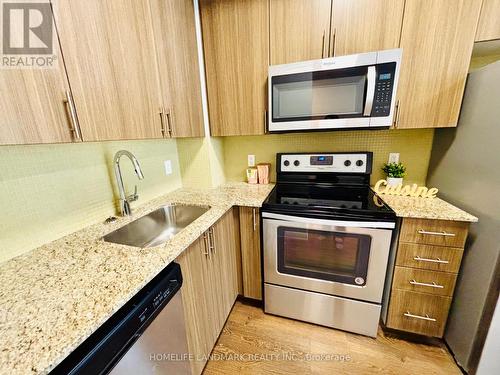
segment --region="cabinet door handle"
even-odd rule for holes
[[[160,121],[162,137],[164,138],[166,133],[165,123],[164,118],[165,112],[164,108],[160,107],[159,116],[160,114]]]
[[[426,235],[447,236],[445,237],[454,237],[457,235],[453,233],[447,233],[446,231],[436,232],[431,231],[427,231],[420,229],[418,231],[419,234]]]
[[[410,311],[408,311],[402,315],[412,318],[420,319],[428,321],[436,322],[438,320],[436,319],[431,317],[430,318],[428,314],[424,314],[426,315],[424,316],[412,314],[411,315]]]
[[[327,31],[323,30],[322,39],[322,53],[321,58],[324,58],[325,56],[325,36],[326,32]]]
[[[67,98],[63,101],[67,104],[68,107],[71,126],[71,131],[74,135],[75,140],[79,141],[83,141],[82,137],[79,123],[74,102],[71,91],[67,89],[65,93]]]
[[[396,103],[394,118],[393,124],[394,128],[398,128],[399,112],[399,107],[400,109],[399,103],[399,99]]]
[[[429,258],[423,258],[417,255],[413,258],[415,261],[419,261],[436,263],[445,264],[449,264],[449,261],[445,260],[441,260],[440,258],[433,259]]]
[[[415,280],[413,279],[409,281],[410,284],[419,286],[423,286],[435,288],[444,288],[444,286],[442,285],[440,285],[434,282],[430,283],[426,283],[418,282]]]
[[[268,113],[266,109],[264,112],[264,123],[263,121],[264,127],[264,133],[267,133],[267,115]]]
[[[254,208],[252,209],[253,219],[253,231],[256,231],[257,227],[256,216],[256,209]]]
[[[166,112],[167,122],[167,129],[169,137],[172,138],[172,129],[173,119],[172,110],[170,109]]]
[[[208,243],[209,239],[208,240],[207,232],[205,232],[203,233],[204,243],[204,248],[203,255],[210,257],[210,247]]]
[[[209,232],[209,241],[211,245],[210,246],[210,251],[212,251],[214,255],[215,255],[217,251],[215,243],[215,238],[214,234],[213,227],[210,227]]]
[[[336,28],[333,29],[332,39],[332,43],[331,54],[329,50],[328,56],[329,55],[330,57],[334,57],[335,52],[336,34]]]

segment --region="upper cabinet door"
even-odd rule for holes
[[[271,65],[290,63],[300,61],[327,58],[330,29],[330,22],[331,0],[270,0],[270,61]]]
[[[333,0],[332,13],[332,22],[330,42],[330,56],[339,56],[387,49],[398,48],[399,45],[405,0]]]
[[[267,76],[269,59],[269,5],[268,0],[200,0],[206,70],[211,133],[215,136],[244,135],[264,134],[265,130]]]
[[[162,127],[159,111],[161,105],[158,73],[149,2],[145,0],[104,1],[100,0],[53,0],[55,17],[68,75],[84,140],[88,141],[130,139],[162,138]]]
[[[483,2],[478,25],[476,35],[475,41],[483,41],[496,39],[500,39],[500,0],[483,0]]]
[[[399,105],[395,125],[400,128],[452,127],[457,125],[467,74],[470,62],[477,22],[482,0],[442,0],[438,1],[418,0],[406,0],[400,47],[403,49],[402,61],[398,89]]]
[[[53,39],[53,52],[57,57],[57,68],[36,68],[24,69],[18,68],[0,69],[0,129],[0,144],[25,144],[70,142],[74,139],[70,122],[65,103],[66,95],[65,93],[68,89],[64,66],[56,35]]]
[[[202,109],[200,76],[198,58],[195,25],[194,6],[192,0],[150,0],[153,19],[154,32],[158,61],[163,103],[165,108],[165,119],[171,130],[171,137],[199,137],[204,135],[204,129]]]

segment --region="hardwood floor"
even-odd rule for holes
[[[262,309],[239,299],[235,305],[212,353],[212,357],[202,374],[208,375],[239,374],[400,374],[462,374],[444,345],[436,346],[406,341],[386,334],[380,329],[376,339],[274,316],[264,314]]]

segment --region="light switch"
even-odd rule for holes
[[[172,169],[171,160],[165,160],[164,163],[165,170],[165,174],[168,175],[172,174]]]
[[[250,167],[254,167],[255,165],[255,155],[248,155],[248,166]]]

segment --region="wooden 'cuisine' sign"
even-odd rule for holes
[[[438,192],[438,188],[428,188],[424,186],[418,186],[417,184],[407,185],[404,186],[400,184],[393,186],[388,186],[386,180],[379,180],[374,186],[374,191],[378,194],[384,194],[402,196],[418,197],[429,198],[435,198]]]

